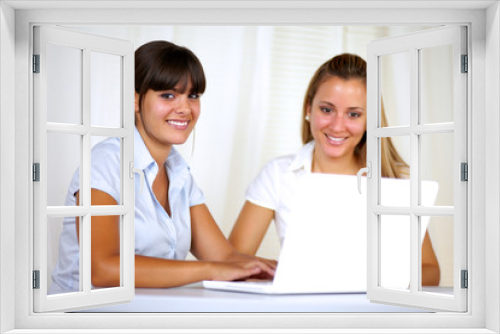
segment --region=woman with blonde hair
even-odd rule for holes
[[[281,194],[292,192],[301,177],[308,173],[321,173],[354,175],[366,165],[366,62],[357,55],[345,53],[334,57],[319,67],[310,81],[303,104],[302,139],[304,145],[297,154],[275,158],[267,163],[248,188],[246,194],[246,201],[232,230],[229,240],[237,250],[247,254],[255,254],[259,247],[272,220],[274,219],[281,244],[283,243],[290,213],[290,204]],[[407,178],[409,174],[409,167],[397,152],[390,138],[383,138],[381,151],[382,161],[382,177],[399,178]],[[427,232],[422,247],[422,285],[438,285],[440,276],[439,266]],[[382,126],[387,124],[383,107],[382,109]]]

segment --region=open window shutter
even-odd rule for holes
[[[405,35],[375,40],[368,45],[368,109],[367,132],[368,149],[367,160],[371,167],[371,176],[367,183],[368,208],[368,297],[371,301],[433,310],[466,311],[468,271],[467,266],[467,77],[470,67],[467,62],[466,27],[446,26]],[[421,239],[425,232],[425,221],[434,217],[437,225],[443,219],[452,221],[453,231],[448,237],[453,246],[452,264],[453,282],[446,286],[422,287],[422,268]],[[385,205],[381,199],[381,185],[384,181],[381,175],[381,148],[382,138],[392,138],[393,142],[403,139],[410,145],[407,157],[410,168],[408,205],[398,206]],[[423,196],[424,176],[430,168],[422,161],[428,146],[438,146],[434,139],[440,137],[451,137],[449,148],[444,153],[451,155],[449,168],[434,163],[433,169],[448,168],[445,172],[450,176],[450,185],[439,184],[439,191],[450,190],[450,203],[443,205],[425,203]],[[388,265],[396,270],[391,273],[384,272],[384,267],[391,258],[383,259],[385,248],[391,239],[404,241],[402,247],[408,250],[407,266],[403,263],[389,263]],[[382,126],[382,104],[392,98],[391,94],[397,94],[396,98],[402,99],[406,107],[398,109],[399,121]],[[391,286],[383,276],[398,274],[408,268],[408,280],[405,286]],[[442,80],[440,72],[444,66],[451,68],[447,79],[431,90],[428,86]],[[383,89],[384,77],[390,74],[396,82],[391,89]],[[394,67],[387,70],[386,57],[401,57],[407,60],[393,62]],[[441,119],[438,105],[451,110],[449,119]],[[399,235],[399,224],[408,224],[408,233]],[[396,88],[402,85],[408,87],[408,94],[399,94]],[[394,223],[384,225],[387,220]],[[445,264],[440,263],[442,272]]]
[[[34,198],[34,252],[33,285],[35,312],[66,311],[95,307],[130,301],[134,296],[134,176],[130,173],[134,159],[134,105],[133,70],[134,48],[132,42],[98,36],[55,27],[37,26],[34,30],[33,66],[34,120],[33,166],[34,170],[33,190]],[[92,217],[115,215],[120,225],[120,283],[116,287],[95,289],[91,283],[91,244],[90,233]],[[59,243],[58,237],[50,239],[54,225],[62,225],[67,218],[75,220],[76,216],[79,222],[79,285],[74,292],[49,294],[50,282],[49,248],[55,243]],[[106,137],[119,139],[121,147],[120,204],[115,206],[92,206],[90,193],[91,159],[91,147],[93,142]],[[48,194],[54,183],[65,177],[64,173],[54,174],[54,167],[64,166],[69,158],[62,149],[71,143],[75,144],[68,152],[74,154],[75,166],[71,167],[70,175],[79,167],[79,190],[80,202],[68,207],[64,202],[65,192],[61,196],[62,200],[55,200]],[[91,105],[97,98],[94,93],[103,84],[112,85],[116,92],[114,107],[116,124],[109,125],[101,118],[109,111]]]

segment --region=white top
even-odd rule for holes
[[[135,128],[134,151],[134,166],[144,172],[145,178],[144,192],[140,194],[140,186],[139,177],[136,173],[135,192],[135,254],[168,259],[185,259],[191,247],[191,226],[190,207],[204,203],[205,199],[202,192],[195,183],[188,166],[180,154],[173,147],[165,164],[170,183],[168,191],[171,215],[170,217],[154,196],[152,186],[158,172],[158,166],[145,145],[140,133]],[[120,140],[116,138],[109,138],[99,143],[92,148],[91,155],[91,188],[97,189],[107,193],[120,203]],[[58,262],[52,274],[52,283],[49,293],[59,293],[79,290],[79,249],[76,235],[75,218],[67,217],[64,221],[63,229],[60,240]],[[77,169],[69,187],[65,205],[74,206],[76,202],[75,194],[79,188],[79,172]]]
[[[293,194],[298,185],[300,179],[305,175],[311,173],[312,161],[314,146],[313,140],[302,147],[300,151],[296,154],[276,158],[267,163],[246,190],[246,200],[259,206],[274,210],[275,214],[274,219],[281,246],[283,245],[284,237],[286,232],[287,226],[291,220],[291,208],[294,202]]]

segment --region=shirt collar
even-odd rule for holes
[[[314,147],[314,141],[310,141],[302,147],[293,160],[288,168],[289,171],[297,171],[301,169],[307,172],[311,172]]]
[[[188,165],[182,156],[175,148],[173,146],[167,158],[166,164],[165,162],[167,168],[176,173],[178,173],[190,169]]]
[[[144,170],[156,162],[151,155],[144,142],[144,141],[137,128],[135,126],[134,137],[134,167],[139,169]],[[173,146],[165,163],[168,168],[174,172],[178,172],[182,170],[189,170],[189,167],[179,152],[178,152]]]
[[[148,167],[155,162],[144,142],[144,141],[137,128],[135,126],[134,137],[134,167],[139,169],[144,170]]]

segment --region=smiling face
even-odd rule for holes
[[[321,83],[311,103],[307,109],[307,114],[309,118],[311,132],[315,142],[315,158],[334,160],[355,161],[354,156],[354,151],[356,147],[361,140],[366,130],[366,87],[364,81],[357,79],[351,79],[347,80],[334,76]]]
[[[146,145],[150,151],[165,150],[169,151],[172,145],[185,143],[197,122],[200,112],[200,94],[192,92],[192,86],[190,81],[182,92],[179,85],[175,85],[174,89],[157,91],[150,89],[146,92],[143,99],[141,108],[139,108],[139,95],[136,93],[136,102],[135,106],[136,116],[136,125],[144,140]]]

